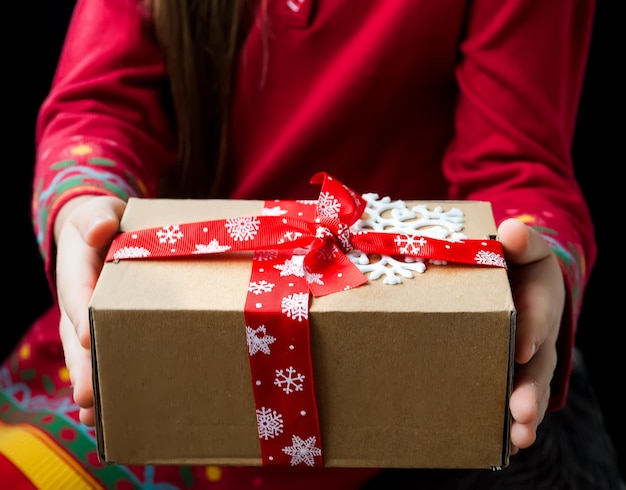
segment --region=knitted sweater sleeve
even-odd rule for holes
[[[581,190],[575,178],[571,152],[576,119],[591,35],[594,2],[590,0],[577,1],[561,0],[548,2],[521,0],[502,2],[498,0],[480,0],[470,3],[466,36],[461,44],[460,61],[456,73],[460,91],[456,114],[456,136],[445,157],[444,171],[451,184],[451,199],[482,199],[491,201],[498,222],[514,216],[540,231],[556,253],[564,274],[568,295],[568,306],[558,339],[559,361],[553,385],[550,409],[556,409],[564,404],[570,372],[574,340],[583,292],[596,257],[596,247],[593,224]]]
[[[164,109],[168,95],[167,79],[161,54],[156,44],[149,17],[135,0],[77,0],[51,87],[39,111],[36,129],[36,155],[32,209],[32,220],[50,284],[54,292],[54,242],[52,234],[54,220],[60,208],[69,200],[78,195],[114,195],[126,200],[130,196],[155,196],[160,176],[176,159],[170,119]]]

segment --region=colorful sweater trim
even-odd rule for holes
[[[32,220],[39,248],[46,265],[46,272],[52,289],[54,290],[52,250],[54,250],[53,224],[59,211],[66,202],[79,195],[105,195],[116,196],[124,200],[132,196],[146,196],[148,192],[146,185],[130,173],[127,165],[119,164],[133,157],[112,141],[88,137],[78,136],[71,139],[71,144],[57,148],[49,148],[42,152],[40,166],[49,171],[37,174],[41,176],[35,183],[32,201]]]

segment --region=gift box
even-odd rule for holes
[[[253,323],[253,312],[273,283],[293,283],[309,250],[296,240],[297,247],[272,250],[272,238],[259,250],[233,250],[204,235],[207,226],[196,226],[194,252],[176,254],[183,223],[227,223],[236,243],[245,241],[246,231],[258,216],[281,216],[285,201],[129,199],[120,228],[131,242],[137,230],[159,229],[159,244],[175,254],[171,258],[153,257],[142,247],[123,247],[122,260],[109,260],[104,266],[89,307],[98,452],[102,461],[111,464],[176,464],[265,465],[276,461],[274,451],[281,452],[291,466],[443,468],[499,468],[508,465],[510,416],[508,406],[512,378],[515,313],[506,267],[495,267],[438,259],[367,253],[349,247],[339,252],[366,278],[362,283],[327,294],[306,296],[304,312],[283,299],[283,311],[295,325],[284,327],[301,340],[285,339],[283,366],[263,365],[279,348],[279,340],[290,333],[272,334],[270,318]],[[349,226],[356,236],[361,228],[386,233],[406,232],[402,250],[423,235],[445,243],[464,245],[464,240],[494,241],[496,231],[490,203],[474,201],[395,201],[369,193],[361,196],[368,204],[361,218]],[[258,387],[279,392],[302,419],[313,420],[319,430],[314,436],[292,424],[277,408],[256,398]],[[255,262],[272,257],[285,267],[274,265],[273,281],[251,277]],[[319,201],[287,202],[299,217],[318,207]],[[302,380],[310,381],[307,401],[293,401],[302,389]],[[315,272],[305,268],[308,283],[321,283]],[[308,327],[300,329],[296,311],[307,317]],[[260,261],[256,273],[267,270]],[[317,239],[325,237],[317,228]]]

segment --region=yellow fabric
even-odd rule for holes
[[[48,490],[72,490],[99,489],[103,488],[96,480],[83,470],[81,466],[62,450],[43,432],[34,427],[26,425],[7,425],[0,422],[0,452],[12,462],[37,488]]]

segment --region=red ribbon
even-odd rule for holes
[[[485,266],[506,267],[501,244],[496,240],[441,240],[409,233],[379,232],[350,229],[363,214],[367,203],[362,197],[326,173],[321,172],[313,176],[311,183],[322,184],[318,201],[266,201],[263,215],[177,224],[118,233],[109,250],[105,260],[150,259],[255,250],[245,308],[246,332],[262,459],[264,465],[293,466],[323,466],[322,448],[313,380],[308,314],[309,294],[320,296],[360,286],[368,280],[345,254],[351,250],[390,256],[406,256]]]

